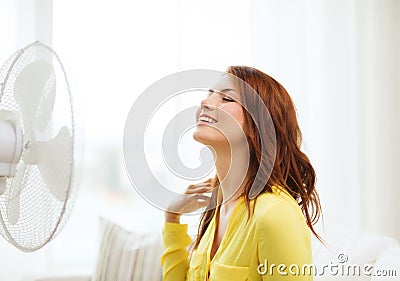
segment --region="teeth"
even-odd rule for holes
[[[216,123],[216,120],[213,119],[208,117],[203,116],[198,119],[201,121],[202,121],[210,123]]]

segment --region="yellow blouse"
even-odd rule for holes
[[[313,280],[311,243],[310,242],[310,232],[300,208],[298,204],[290,194],[274,187],[272,193],[263,193],[257,199],[253,215],[247,220],[248,213],[243,197],[239,199],[233,210],[224,235],[219,247],[212,260],[210,260],[210,253],[216,226],[214,216],[200,242],[199,246],[192,254],[190,260],[187,248],[192,241],[188,235],[187,224],[165,223],[163,230],[164,252],[161,258],[164,281],[181,281],[186,280],[195,281],[228,281],[251,280],[275,281],[279,280],[298,281],[308,281]],[[253,199],[251,205],[255,204]]]

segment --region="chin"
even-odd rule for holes
[[[193,134],[193,139],[196,141],[201,143],[205,145],[210,145],[210,142],[212,142],[212,140],[210,140],[210,136],[209,134],[201,133],[197,132],[197,129]]]
[[[217,129],[204,126],[198,126],[193,134],[193,139],[205,145],[209,145],[212,146],[222,142],[226,142],[225,138]]]

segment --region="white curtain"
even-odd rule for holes
[[[400,142],[400,2],[395,0],[376,1],[372,0],[363,1],[353,0],[320,1],[316,0],[298,1],[287,0],[279,1],[258,1],[252,2],[253,26],[251,27],[253,64],[274,76],[286,87],[297,105],[299,118],[304,135],[304,149],[309,155],[317,171],[318,187],[322,200],[326,225],[338,224],[345,228],[368,231],[393,236],[400,240],[400,225],[397,217],[400,213],[400,189],[396,179],[399,172]]]
[[[1,36],[0,51],[0,62],[1,66],[15,51],[38,39],[51,45],[52,13],[52,0],[19,0],[15,1],[7,0],[0,0],[0,32]],[[0,275],[0,280],[16,281],[20,281],[24,276],[41,274],[47,270],[48,249],[43,249],[39,251],[29,254],[20,251],[0,237],[0,264],[2,264]]]
[[[400,170],[400,82],[400,2],[395,0],[377,1],[359,1],[359,15],[357,19],[357,53],[356,57],[357,71],[356,81],[359,107],[359,138],[358,145],[359,167],[357,175],[360,179],[359,188],[361,212],[360,221],[362,226],[372,231],[384,233],[395,237],[400,241],[400,222],[398,217],[400,213],[400,186],[398,178]]]

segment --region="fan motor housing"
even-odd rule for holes
[[[18,120],[13,112],[9,111],[0,111],[0,172],[0,177],[14,177],[16,170],[16,165],[18,164],[22,151],[23,140],[22,139],[22,133],[17,120]]]

